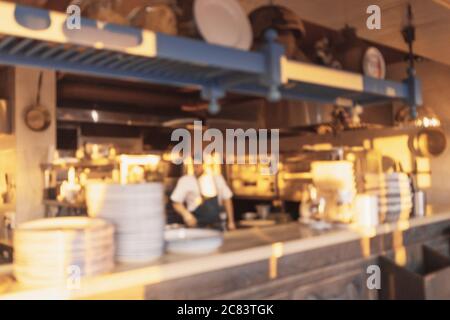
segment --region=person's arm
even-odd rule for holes
[[[197,225],[197,221],[194,215],[189,211],[186,208],[182,203],[174,202],[173,203],[173,207],[176,212],[181,215],[181,216],[186,224],[187,225],[190,227],[194,227]]]
[[[216,180],[217,186],[221,195],[222,200],[222,204],[227,214],[227,226],[229,230],[235,230],[236,228],[235,222],[234,219],[234,211],[232,199],[233,194],[231,190],[228,186],[223,176],[219,175]]]
[[[193,227],[197,225],[197,221],[193,214],[188,210],[183,203],[185,202],[189,188],[189,182],[185,177],[181,177],[178,181],[176,186],[170,197],[174,210],[179,214],[180,214],[184,221],[189,227]]]
[[[228,228],[230,230],[235,230],[236,228],[234,218],[234,214],[233,203],[231,198],[227,199],[224,199],[223,202],[224,207],[227,214],[228,220],[227,218]]]

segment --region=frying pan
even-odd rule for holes
[[[46,130],[50,126],[51,122],[51,115],[47,108],[41,104],[41,93],[43,73],[41,72],[39,75],[38,86],[38,90],[36,104],[29,107],[25,110],[25,123],[30,130],[37,132],[41,132]]]
[[[444,133],[441,129],[435,128],[427,128],[421,130],[416,134],[410,137],[408,144],[410,151],[415,155],[421,157],[436,157],[442,154],[445,150],[447,146],[447,139]]]

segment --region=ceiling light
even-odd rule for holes
[[[422,128],[436,128],[441,126],[441,122],[439,118],[432,109],[428,107],[424,106],[417,108],[417,116],[415,119],[411,118],[410,107],[405,107],[399,110],[396,116],[396,121],[402,126]]]

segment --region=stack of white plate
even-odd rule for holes
[[[380,220],[383,221],[390,222],[408,218],[413,207],[411,184],[409,177],[404,173],[389,173],[387,174],[369,174],[365,175],[365,189],[366,193],[377,196],[378,198],[378,206],[380,214]]]
[[[110,271],[114,266],[114,229],[111,224],[103,220],[84,217],[67,217],[36,220],[22,224],[16,230],[14,234],[14,274],[17,280],[26,285],[63,285],[79,283],[80,277],[96,275]]]
[[[116,259],[121,262],[148,262],[156,259],[162,255],[164,250],[164,228],[165,224],[164,191],[162,183],[131,184],[125,185],[91,181],[87,184],[86,193],[86,197],[89,215],[93,217],[101,217],[113,223],[115,228]]]

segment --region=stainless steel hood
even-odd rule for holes
[[[254,123],[259,127],[273,129],[289,129],[306,128],[326,123],[330,123],[332,119],[333,106],[301,101],[282,101],[275,103],[271,103],[264,99],[254,99],[244,103],[240,103],[233,106],[235,117],[243,118]],[[229,110],[228,117],[232,117]]]
[[[334,107],[331,105],[320,104],[300,101],[282,101],[277,103],[266,103],[265,112],[266,126],[269,128],[292,129],[301,128],[305,128],[332,122],[332,112]]]

